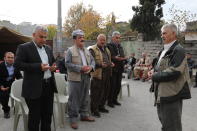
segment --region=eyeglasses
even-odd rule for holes
[[[120,39],[120,37],[115,37],[116,39]]]

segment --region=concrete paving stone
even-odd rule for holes
[[[101,114],[101,118],[95,118],[96,122],[91,123],[87,122],[80,122],[79,120],[79,131],[160,131],[161,125],[159,121],[157,116],[156,109],[153,105],[154,99],[153,94],[149,92],[150,82],[143,82],[139,81],[127,80],[130,84],[131,97],[127,97],[127,90],[124,86],[123,89],[123,96],[121,100],[120,101],[122,105],[120,106],[116,106],[115,108],[111,108],[107,106],[106,107],[111,112],[107,114]],[[197,88],[191,88],[192,95],[192,99],[188,100],[185,100],[183,104],[183,115],[182,119],[183,127],[183,131],[197,131],[196,123],[197,121]],[[13,121],[14,115],[12,114],[10,119],[4,119],[2,110],[0,110],[0,131],[13,131]],[[61,128],[59,127],[55,130],[57,131],[73,131],[73,129],[71,129],[69,125],[68,119],[67,117],[65,122],[66,124],[65,128]],[[22,116],[19,123],[18,130],[19,131],[24,131],[23,127]],[[13,113],[13,108],[12,111]],[[53,125],[52,128],[53,130]]]

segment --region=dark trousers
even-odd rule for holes
[[[91,103],[91,112],[98,112],[98,109],[100,104],[101,98],[101,94],[103,90],[102,81],[102,80],[95,78],[94,77],[91,81],[91,87],[90,89],[91,93],[90,91]]]
[[[102,80],[102,84],[103,88],[101,92],[101,99],[99,105],[100,108],[104,108],[105,105],[109,95],[110,87],[110,73],[111,75],[110,69],[105,69],[104,71],[103,69]]]
[[[110,69],[103,69],[102,76],[102,80],[101,80],[94,78],[91,80],[91,111],[94,112],[98,111],[99,108],[104,108],[105,104],[109,94],[110,80]]]
[[[2,111],[3,109],[4,113],[8,113],[10,110],[10,108],[8,104],[9,100],[9,92],[11,91],[6,90],[8,91],[0,91],[0,102],[2,106]]]
[[[51,85],[50,87],[50,82],[44,82],[43,80],[43,89],[42,94],[40,98],[32,99],[25,99],[26,102],[29,109],[28,122],[28,127],[29,131],[39,131],[40,128],[41,130],[42,131],[51,131],[51,119],[53,111],[53,101],[54,95]]]
[[[118,95],[120,91],[121,87],[122,76],[122,72],[113,72],[112,75],[110,82],[111,83],[110,86],[110,91],[108,99],[108,103],[112,103],[116,101],[117,101]]]
[[[182,115],[182,100],[178,100],[173,102],[167,103],[163,103],[157,104],[157,111],[159,119],[162,125],[162,131],[182,131],[181,117]]]

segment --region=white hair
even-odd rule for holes
[[[38,25],[34,28],[33,33],[37,33],[35,32],[40,31],[47,33],[48,31],[48,30],[45,26],[39,25]]]
[[[99,34],[97,37],[97,41],[100,37],[104,37],[106,40],[106,35],[104,34]]]
[[[112,33],[112,37],[117,36],[115,35],[120,35],[120,32],[119,31],[115,31]]]
[[[162,26],[161,30],[162,32],[162,30],[167,28],[173,30],[171,31],[175,32],[176,35],[178,35],[178,30],[176,25],[172,23],[173,24],[166,24]]]

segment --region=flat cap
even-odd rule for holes
[[[72,37],[75,36],[81,35],[82,37],[84,34],[84,32],[82,30],[78,29],[76,31],[75,29],[72,33]]]

